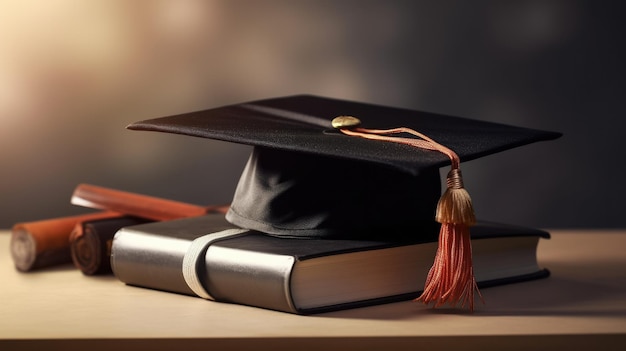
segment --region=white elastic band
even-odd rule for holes
[[[193,240],[183,259],[182,273],[186,283],[195,294],[205,299],[215,300],[204,287],[198,276],[197,272],[198,262],[201,257],[203,258],[211,244],[217,241],[242,235],[250,231],[246,229],[228,229],[226,230],[209,234],[199,237]]]

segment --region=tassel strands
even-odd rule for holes
[[[438,307],[448,304],[454,306],[466,307],[473,311],[476,292],[482,299],[474,277],[472,257],[471,241],[469,228],[476,222],[472,203],[468,192],[464,189],[460,167],[460,159],[456,153],[425,135],[414,130],[405,127],[383,130],[359,128],[360,122],[357,118],[350,116],[339,116],[332,121],[332,126],[347,135],[382,141],[394,142],[443,153],[451,159],[451,168],[447,178],[447,188],[440,199],[436,211],[436,219],[441,225],[438,247],[433,266],[429,272],[422,295],[415,300]],[[389,135],[407,133],[420,139],[393,136]]]
[[[468,307],[471,312],[474,308],[475,292],[482,299],[474,277],[469,227],[476,222],[473,208],[470,196],[464,188],[460,170],[456,168],[450,171],[447,178],[447,187],[438,204],[436,214],[436,219],[441,225],[439,240],[439,246],[435,258],[433,266],[429,272],[423,293],[417,300],[421,301],[427,304],[433,303],[434,308],[447,304],[454,306]]]
[[[469,235],[469,227],[464,224],[442,223],[439,239],[439,245],[432,268],[429,272],[422,295],[417,300],[438,307],[448,304],[454,306],[467,307],[471,312],[474,308],[475,292],[482,298],[476,284],[473,271],[471,249],[471,241]]]

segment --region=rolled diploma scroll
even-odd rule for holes
[[[124,227],[146,223],[151,221],[137,217],[123,216],[122,217],[99,219],[76,224],[74,229],[70,236],[70,243],[71,257],[74,264],[84,275],[100,275],[112,273],[110,262],[112,240],[117,231]]]
[[[24,272],[34,270],[40,268],[71,262],[71,257],[69,243],[69,237],[76,224],[81,222],[98,219],[120,217],[119,213],[108,211],[72,216],[29,222],[18,223],[13,226],[10,243],[10,250],[16,269]]]

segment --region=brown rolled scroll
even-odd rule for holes
[[[152,221],[145,219],[128,216],[101,219],[78,223],[75,227],[70,236],[70,245],[71,257],[74,264],[84,275],[103,275],[112,273],[110,262],[111,248],[112,241],[115,234],[118,230],[124,227],[146,223]]]
[[[79,184],[75,190],[71,199],[71,203],[77,205],[97,209],[109,210],[133,216],[159,221],[170,220],[180,218],[194,217],[217,212],[224,213],[228,210],[228,206],[211,206],[207,207],[166,199],[117,190],[103,187],[86,184]]]
[[[69,244],[69,238],[72,231],[77,223],[90,220],[119,217],[120,214],[109,211],[101,212],[29,222],[18,223],[13,226],[10,244],[10,250],[16,269],[25,272],[45,267],[71,262],[71,256]]]

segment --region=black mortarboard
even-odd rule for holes
[[[326,237],[383,230],[386,236],[395,228],[403,228],[434,220],[435,207],[441,193],[439,168],[450,164],[449,158],[441,153],[399,144],[346,136],[333,128],[331,122],[336,116],[349,115],[358,117],[366,128],[392,128],[401,126],[415,129],[455,151],[463,162],[533,142],[557,138],[559,134],[555,133],[423,112],[312,96],[292,96],[246,103],[132,123],[128,129],[168,132],[251,145],[255,146],[239,183],[228,218],[237,225],[277,235]]]
[[[406,133],[395,134],[390,142],[346,135],[350,127],[335,129],[332,124],[335,117],[348,115],[358,117],[367,135],[377,135],[375,129],[405,127],[422,133],[447,149],[453,150],[462,162],[538,141],[554,139],[561,135],[556,133],[424,112],[313,96],[301,95],[257,101],[133,123],[128,129],[167,132],[251,145],[255,146],[236,189],[227,219],[238,226],[280,236],[333,238],[338,237],[364,237],[381,236],[402,239],[402,235],[423,235],[426,241],[436,236],[434,217],[441,192],[439,168],[450,164],[452,158],[440,151],[432,150],[431,143],[415,145],[410,142],[419,139]]]

